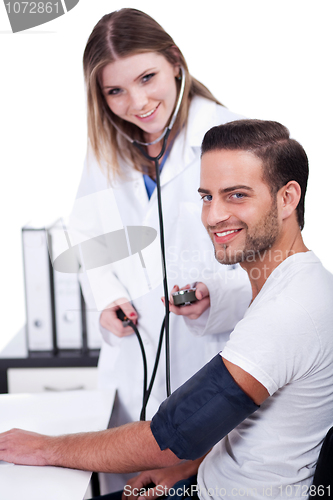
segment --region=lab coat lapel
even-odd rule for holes
[[[191,164],[197,157],[197,149],[200,149],[203,138],[208,129],[212,127],[216,123],[217,107],[216,103],[207,100],[200,97],[195,97],[190,106],[188,122],[187,126],[180,132],[175,141],[161,174],[161,184],[162,186],[170,181],[191,165]]]

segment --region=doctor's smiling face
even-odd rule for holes
[[[164,56],[154,52],[145,52],[118,59],[104,67],[101,76],[102,88],[107,104],[113,113],[122,119],[136,125],[144,131],[146,141],[150,142],[158,138],[167,124],[175,106],[177,94],[176,78],[179,73],[179,65],[171,65]]]
[[[230,264],[242,262],[270,248],[277,240],[280,233],[280,225],[276,197],[272,197],[269,187],[263,179],[263,169],[261,160],[250,152],[239,150],[211,150],[202,155],[200,185],[199,192],[203,201],[202,212],[202,220],[214,245],[216,259],[223,264]]]

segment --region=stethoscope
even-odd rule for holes
[[[166,373],[166,392],[169,397],[171,393],[170,374],[170,349],[169,326],[169,300],[167,279],[165,254],[164,231],[161,194],[160,177],[159,161],[165,153],[167,142],[171,131],[174,124],[183,98],[185,86],[185,71],[181,66],[181,84],[177,101],[175,108],[169,123],[165,128],[161,135],[155,140],[147,143],[132,139],[117,126],[108,115],[107,115],[112,124],[120,134],[136,147],[137,147],[146,159],[155,163],[158,208],[159,220],[160,245],[161,249],[163,277],[163,284],[165,300],[165,316],[161,328],[156,356],[153,370],[150,382],[147,389],[147,365],[145,352],[140,334],[135,324],[127,317],[128,323],[133,329],[138,339],[140,346],[143,360],[144,372],[143,402],[140,416],[140,420],[145,420],[146,407],[149,399],[154,382],[159,362],[164,333],[165,332]],[[155,157],[150,156],[146,151],[144,147],[154,145],[163,139],[163,141],[160,153]]]

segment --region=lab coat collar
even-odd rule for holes
[[[192,99],[190,106],[187,124],[180,132],[176,138],[165,165],[162,170],[160,180],[162,186],[170,181],[188,167],[198,158],[198,149],[200,149],[203,137],[208,130],[217,123],[217,113],[218,105],[214,102],[198,96]],[[143,182],[143,178],[141,172],[132,169],[128,171],[127,181],[134,181]],[[156,191],[154,191],[151,198],[152,201],[156,196]]]
[[[193,147],[200,147],[205,133],[213,126],[217,123],[217,113],[218,105],[214,102],[202,97],[197,96],[192,99],[189,111],[188,124],[187,128],[188,144]]]
[[[218,105],[214,102],[198,96],[193,98],[190,106],[187,124],[183,130],[178,135],[173,146],[168,159],[161,173],[161,185],[164,185],[189,166],[198,156],[198,149],[200,149],[203,137],[209,128],[216,124],[217,120],[217,109]]]

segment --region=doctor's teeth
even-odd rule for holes
[[[139,115],[140,118],[144,118],[150,116],[156,109],[155,107],[154,109],[144,114]]]
[[[220,232],[222,233],[217,233],[215,234],[219,237],[222,237],[236,232],[239,230],[231,230],[230,231]]]

